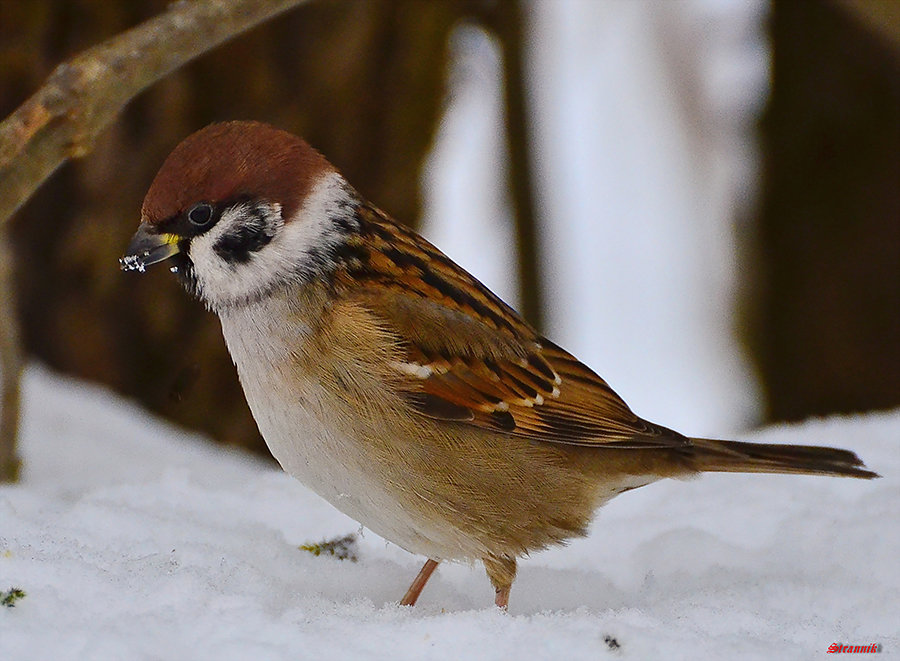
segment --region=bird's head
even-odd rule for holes
[[[213,124],[189,136],[169,155],[151,185],[142,205],[141,223],[120,263],[123,270],[143,271],[149,266],[167,260],[188,288],[214,310],[260,297],[282,285],[310,279],[326,266],[322,258],[352,224],[356,196],[332,164],[299,137],[259,122],[235,122]]]

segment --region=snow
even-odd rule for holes
[[[355,532],[359,527],[271,464],[177,429],[101,389],[32,367],[26,372],[22,447],[25,469],[22,483],[0,487],[0,592],[16,586],[28,594],[12,608],[0,608],[0,659],[270,659],[329,658],[382,659],[814,658],[835,642],[858,644],[881,643],[887,653],[900,649],[896,616],[900,609],[900,533],[896,525],[900,504],[900,411],[766,429],[752,436],[759,441],[832,444],[853,449],[885,477],[875,481],[784,476],[711,475],[687,482],[666,481],[625,494],[601,510],[588,537],[522,561],[508,615],[492,607],[492,591],[480,567],[442,564],[414,609],[395,605],[423,561],[365,531],[358,544],[358,562],[311,555],[297,546]]]

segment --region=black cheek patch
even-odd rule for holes
[[[213,247],[214,252],[223,260],[230,263],[245,263],[249,261],[252,253],[259,251],[271,241],[273,236],[272,231],[262,218],[255,218],[245,224],[225,234],[217,241]]]

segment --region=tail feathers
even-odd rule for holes
[[[853,452],[829,447],[765,444],[705,439],[691,439],[695,452],[694,456],[695,466],[700,471],[717,472],[775,473],[786,474],[808,474],[851,477],[869,479],[880,477],[877,473],[867,470],[862,460]]]

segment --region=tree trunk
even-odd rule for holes
[[[900,406],[900,155],[900,59],[888,40],[879,38],[836,3],[775,0],[771,20],[774,66],[771,102],[763,124],[764,194],[760,224],[760,255],[763,271],[762,295],[754,343],[768,396],[769,418],[776,420],[795,420],[814,415]]]

